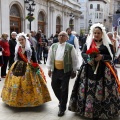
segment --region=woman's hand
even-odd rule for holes
[[[92,66],[94,65],[94,61],[93,60],[89,60],[91,61],[88,61],[88,64]]]
[[[3,51],[4,51],[3,47],[2,50]]]
[[[98,54],[96,58],[93,60],[98,61],[99,61],[103,59],[103,55],[102,54]]]

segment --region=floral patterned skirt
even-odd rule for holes
[[[76,112],[82,116],[84,116],[88,118],[96,118],[107,119],[112,118],[116,116],[120,115],[120,95],[119,95],[116,82],[113,76],[110,72],[109,68],[106,67],[105,70],[105,74],[104,78],[102,75],[101,79],[97,80],[93,80],[86,77],[85,74],[85,67],[84,65],[81,71],[78,75],[73,88],[70,100],[68,109],[71,111]]]
[[[4,102],[10,106],[17,107],[31,107],[38,106],[42,104],[51,100],[51,98],[46,84],[45,77],[43,73],[42,69],[38,71],[33,70],[29,64],[26,64],[26,69],[24,64],[23,67],[21,65],[21,69],[19,69],[20,64],[16,65],[18,63],[14,63],[9,70],[5,80],[4,86],[2,90],[1,96],[3,101]],[[25,70],[25,72],[21,72],[22,71],[23,71]],[[19,73],[20,72],[20,75]]]

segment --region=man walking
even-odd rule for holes
[[[52,75],[52,80],[51,84],[54,92],[56,96],[59,101],[59,110],[58,115],[59,117],[63,116],[66,109],[66,106],[68,98],[68,90],[70,77],[73,78],[76,76],[76,70],[79,69],[79,63],[78,65],[79,59],[78,61],[77,53],[73,45],[70,44],[65,41],[68,39],[68,36],[66,32],[64,31],[63,31],[59,33],[58,38],[59,42],[57,43],[52,44],[52,46],[50,48],[46,65],[47,65],[48,69],[48,74],[51,78]]]

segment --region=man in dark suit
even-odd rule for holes
[[[12,32],[11,35],[11,39],[9,41],[9,47],[10,51],[9,64],[9,69],[14,62],[15,52],[15,48],[17,41],[16,43],[16,39],[17,33],[16,32]]]

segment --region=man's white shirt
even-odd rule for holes
[[[80,64],[78,58],[77,52],[75,48],[73,47],[71,51],[72,63],[73,71],[75,71],[79,69],[80,68]],[[61,44],[59,43],[58,42],[58,46],[55,57],[55,60],[58,60],[63,61],[65,48],[66,44],[66,42],[65,42]],[[48,58],[46,64],[47,68],[50,70],[51,70],[52,60],[52,45],[49,50]]]

